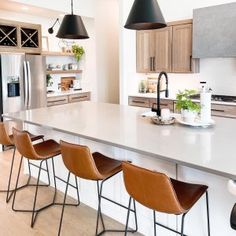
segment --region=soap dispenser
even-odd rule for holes
[[[200,113],[200,118],[201,122],[206,123],[210,122],[211,120],[211,102],[212,90],[208,88],[206,82],[201,82],[200,101],[201,110]]]

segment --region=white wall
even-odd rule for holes
[[[98,101],[103,102],[115,103],[119,103],[119,15],[118,0],[100,0],[96,2],[95,24],[96,28],[96,46],[97,70],[97,74],[98,82],[97,80],[98,90]]]
[[[220,94],[235,95],[236,97],[236,59],[229,59],[216,58],[214,59],[205,59],[201,60],[200,65],[201,66],[199,74],[169,74],[170,82],[170,90],[172,96],[180,89],[189,88],[198,88],[200,80],[206,80],[211,88],[212,87],[214,93]],[[127,30],[123,28],[134,0],[120,0],[120,44],[120,102],[127,105],[127,98],[129,94],[137,93],[140,79],[144,79],[148,76],[144,74],[136,74],[136,42],[135,31]],[[167,22],[177,20],[188,19],[192,18],[193,9],[232,2],[232,0],[178,0],[180,1],[172,0],[158,0],[159,4],[163,12],[163,14]]]
[[[86,53],[84,57],[79,64],[81,69],[83,70],[82,77],[82,87],[83,89],[91,91],[92,100],[97,100],[97,87],[96,64],[96,46],[95,27],[95,23],[93,18],[84,17],[83,20],[89,35],[91,39],[85,40],[78,40],[78,44],[84,47]],[[61,51],[59,44],[60,40],[54,36],[58,29],[58,25],[54,28],[55,32],[53,35],[48,34],[48,29],[54,22],[56,18],[44,18],[27,14],[20,14],[13,12],[4,11],[0,10],[0,18],[19,21],[32,23],[41,24],[42,26],[42,35],[49,37],[49,51]],[[59,64],[64,64],[65,62],[63,58],[55,58],[54,63]],[[69,63],[69,61],[65,63]]]

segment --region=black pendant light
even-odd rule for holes
[[[135,0],[130,13],[128,17],[127,21],[124,27],[128,29],[139,30],[145,30],[163,28],[167,26],[159,6],[157,2],[157,0]]]
[[[56,37],[66,39],[87,39],[89,38],[88,34],[84,25],[81,17],[73,14],[73,0],[71,0],[71,14],[65,15],[63,19],[60,27],[56,36]]]

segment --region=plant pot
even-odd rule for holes
[[[184,122],[190,123],[194,123],[197,116],[197,112],[195,111],[186,110],[182,109],[181,112],[182,118]]]

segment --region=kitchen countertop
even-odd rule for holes
[[[128,95],[134,97],[149,98],[156,98],[157,96],[157,94],[155,93],[135,93]],[[216,101],[212,101],[212,104],[225,105],[227,105],[236,106],[236,102],[226,102]],[[161,94],[161,99],[164,99],[176,101],[176,97],[175,96],[171,96],[167,98],[163,95],[165,94]],[[198,102],[200,102],[200,100],[194,99],[193,100],[193,101]]]
[[[52,97],[62,96],[66,96],[76,94],[78,94],[90,92],[90,91],[85,90],[81,90],[73,91],[75,90],[70,91],[70,90],[68,91],[63,91],[59,92],[47,93],[47,98]]]
[[[54,107],[42,108],[3,115],[5,117],[26,122],[32,124],[41,126],[88,139],[129,150],[168,161],[230,178],[236,179],[236,161],[235,154],[236,122],[234,119],[230,119],[218,117],[213,117],[216,122],[214,127],[205,129],[203,128],[192,128],[176,124],[172,126],[158,126],[151,123],[149,118],[145,118],[140,115],[148,109],[142,108],[111,104],[88,102],[81,102],[79,103],[68,104],[58,107]]]

